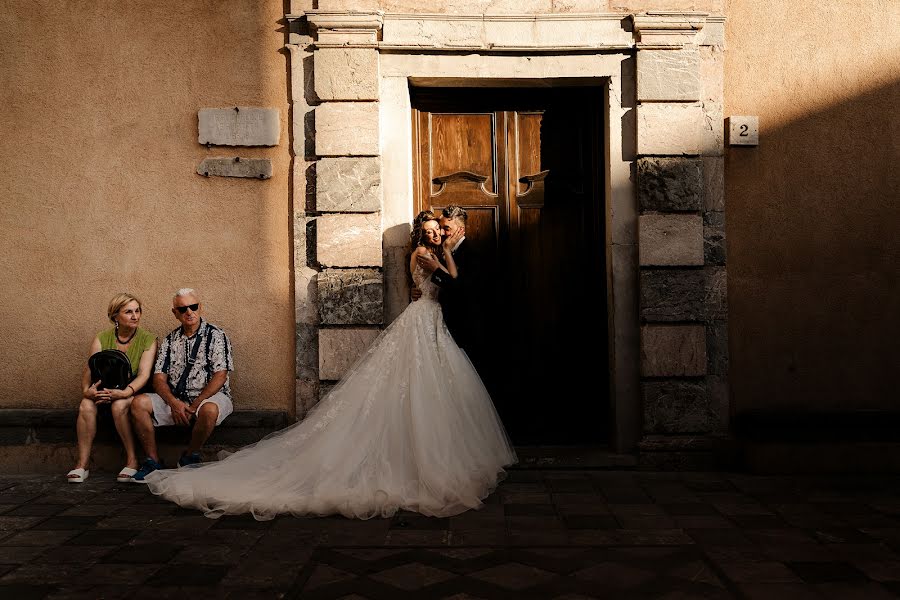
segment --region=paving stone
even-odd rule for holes
[[[537,503],[527,504],[515,504],[509,503],[503,505],[506,516],[556,516],[556,511],[555,507],[552,503],[542,504]]]
[[[273,525],[273,520],[262,521],[258,520],[248,515],[228,515],[217,519],[213,528],[215,530],[269,530]]]
[[[141,491],[117,494],[122,516],[56,514],[48,517],[6,517],[9,528],[0,539],[0,596],[19,592],[54,598],[182,598],[188,595],[215,598],[339,597],[350,598],[593,598],[600,590],[617,597],[780,598],[783,591],[793,600],[806,597],[867,598],[889,597],[900,589],[900,529],[896,522],[900,486],[882,477],[766,477],[705,473],[514,471],[482,509],[447,519],[435,519],[404,511],[391,519],[298,518],[280,517],[261,526],[247,517],[215,521],[176,507],[171,514],[126,516],[130,506],[153,512],[170,505]],[[38,489],[41,500],[75,493],[92,504],[110,485],[105,483],[91,492],[70,492],[64,480],[31,477],[10,487],[23,494]],[[474,573],[526,573],[506,585],[475,577]],[[546,578],[527,576],[535,570],[548,574]],[[35,502],[33,497],[12,509]],[[59,520],[75,519],[69,527]]]
[[[553,574],[543,570],[515,563],[511,563],[490,568],[471,574],[472,577],[485,581],[509,590],[520,590],[538,583],[544,582],[552,578]]]
[[[562,521],[567,529],[616,529],[620,527],[620,522],[614,517],[610,515],[573,515],[571,516],[563,516]]]
[[[8,598],[18,600],[35,600],[47,598],[48,595],[54,591],[54,586],[46,585],[12,584],[5,584],[0,581],[0,598]]]
[[[822,583],[842,581],[849,581],[866,580],[867,576],[861,571],[851,564],[846,562],[837,561],[835,562],[788,562],[787,566],[805,582],[810,583]]]
[[[448,540],[450,545],[455,546],[502,546],[507,543],[508,535],[506,529],[476,529],[472,530],[454,530],[449,533]]]
[[[26,504],[6,513],[7,516],[51,516],[61,512],[66,509],[69,505],[49,504],[40,504],[35,503],[31,504]]]
[[[837,600],[895,600],[897,596],[893,593],[883,584],[872,582],[842,582],[818,584],[810,586],[823,598]]]
[[[248,549],[244,547],[235,547],[227,545],[199,545],[186,547],[172,559],[171,563],[181,563],[193,565],[234,565],[239,563]]]
[[[34,563],[52,563],[56,564],[73,563],[93,563],[108,556],[112,556],[116,550],[116,546],[80,546],[76,547],[63,545],[57,547],[51,548],[37,558]]]
[[[127,543],[136,537],[140,533],[136,530],[119,530],[105,529],[103,530],[91,530],[80,533],[66,541],[66,545],[83,546],[112,545],[121,545]]]
[[[425,516],[414,514],[405,514],[401,515],[397,515],[390,520],[390,529],[435,530],[445,530],[449,528],[449,518],[438,518]]]
[[[228,574],[222,581],[222,585],[227,586],[248,587],[246,586],[275,588],[281,590],[290,588],[298,578],[304,565],[287,566],[282,563],[277,563],[269,561],[260,561],[252,558],[230,570]]]
[[[145,583],[163,566],[158,564],[130,564],[104,563],[94,565],[82,571],[81,579],[85,582],[101,585],[139,585]]]
[[[0,564],[19,564],[28,562],[49,549],[45,546],[0,546]]]
[[[753,583],[739,585],[738,588],[743,596],[749,600],[821,600],[821,596],[813,590],[802,584]]]
[[[146,544],[141,543],[125,546],[118,550],[115,554],[108,557],[104,562],[117,563],[136,563],[140,564],[159,563],[166,563],[184,548],[182,545],[159,542],[160,543]]]
[[[773,561],[748,561],[744,562],[718,562],[718,567],[730,581],[741,583],[798,583],[803,581],[782,563]]]
[[[511,529],[508,533],[507,540],[507,544],[511,546],[523,546],[527,547],[542,546],[546,545],[550,546],[567,545],[569,540],[569,533],[564,529]]]
[[[182,586],[201,586],[205,587],[217,585],[228,572],[228,567],[221,565],[195,564],[191,565],[176,564],[165,566],[155,573],[153,577],[147,584],[151,586],[164,585],[170,585],[175,582]]]
[[[16,517],[0,516],[0,532],[6,532],[27,529],[31,527],[42,520],[42,517]]]
[[[101,516],[68,516],[66,517],[59,516],[48,518],[35,525],[34,529],[45,530],[63,530],[90,529],[104,518]]]
[[[230,591],[202,585],[183,585],[179,586],[167,585],[155,585],[153,578],[146,587],[139,588],[133,596],[135,600],[164,600],[168,599],[177,600],[182,600],[188,598],[203,598],[203,600],[223,600],[229,597]]]
[[[0,546],[51,546],[60,544],[73,537],[79,535],[77,531],[67,530],[58,530],[40,531],[26,530],[14,534],[0,541]]]

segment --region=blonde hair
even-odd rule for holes
[[[108,317],[111,322],[115,323],[115,317],[124,306],[133,301],[138,303],[139,307],[142,313],[142,303],[138,298],[131,294],[127,293],[120,293],[112,298],[108,306],[108,312],[107,310]]]

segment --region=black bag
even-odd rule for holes
[[[108,349],[96,353],[90,356],[88,361],[91,377],[91,383],[102,381],[98,389],[125,389],[133,378],[131,364],[126,354],[118,349]]]

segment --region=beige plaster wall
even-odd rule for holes
[[[124,2],[109,0],[73,4],[40,0],[7,0],[0,14],[0,352],[0,407],[76,407],[81,372],[93,334],[109,324],[104,314],[110,297],[122,289],[137,294],[145,303],[144,325],[162,336],[177,324],[170,312],[172,291],[183,285],[200,290],[208,318],[231,334],[236,360],[233,386],[237,408],[293,409],[293,305],[291,284],[287,75],[282,2],[274,0],[193,0],[189,2]],[[200,107],[271,106],[281,110],[281,140],[278,148],[232,149],[198,146],[197,112]],[[267,181],[200,177],[194,170],[205,156],[271,157],[275,176]]]
[[[896,108],[900,103],[900,4],[886,0],[845,0],[836,3],[813,0],[729,0],[728,7],[725,97],[725,115],[759,115],[760,146],[726,150],[726,181],[732,401],[735,412],[758,408],[845,409],[879,408],[897,410],[896,368],[900,359],[900,294],[897,275],[900,262],[900,187],[898,177],[900,134]]]

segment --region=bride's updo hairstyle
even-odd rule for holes
[[[414,250],[416,247],[424,245],[423,238],[423,224],[428,221],[432,220],[437,221],[438,217],[431,211],[427,210],[423,210],[414,218],[412,229],[410,236],[410,242],[411,250]]]

